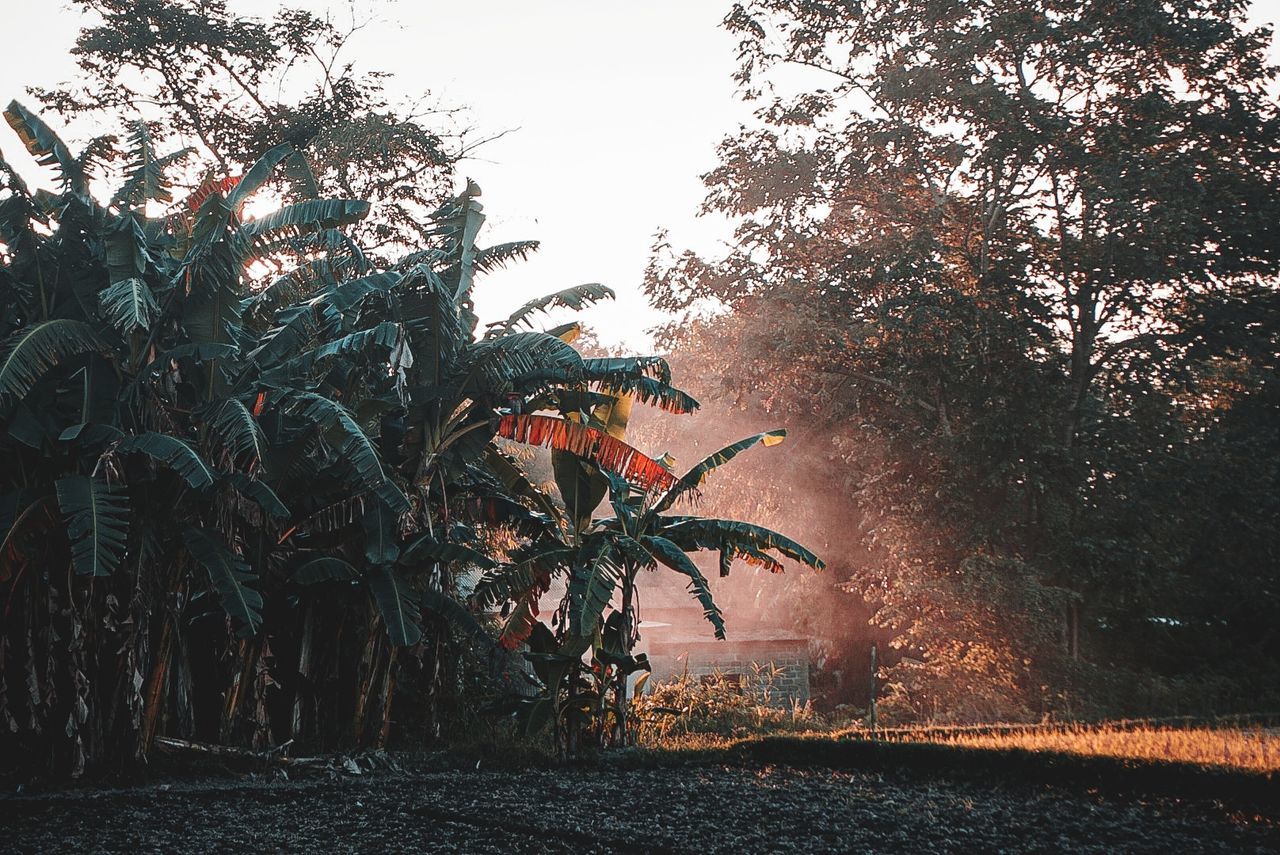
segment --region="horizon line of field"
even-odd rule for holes
[[[1247,713],[1213,716],[1177,716],[1142,718],[1082,720],[1067,720],[1025,723],[990,723],[957,725],[909,725],[871,728],[855,727],[833,733],[833,737],[855,739],[871,739],[891,741],[897,738],[914,738],[945,737],[955,735],[994,735],[1006,733],[1065,733],[1103,728],[1114,730],[1139,730],[1145,728],[1189,729],[1208,728],[1280,727],[1280,712],[1266,713]]]

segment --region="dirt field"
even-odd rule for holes
[[[240,779],[0,798],[0,851],[9,852],[585,852],[999,852],[1280,852],[1280,829],[1268,822],[1235,820],[1210,809],[1168,801],[1116,800],[1040,787],[1004,787],[906,776],[789,769],[706,766],[639,770],[608,769],[391,773],[294,782]]]

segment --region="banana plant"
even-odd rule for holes
[[[652,386],[640,386],[632,376],[609,376],[601,370],[596,391],[579,388],[559,417],[504,417],[503,427],[510,438],[553,447],[556,480],[572,523],[569,541],[550,538],[527,549],[519,562],[493,570],[482,579],[475,595],[485,604],[515,597],[516,604],[503,635],[509,645],[536,633],[536,600],[548,589],[551,576],[560,573],[568,579],[565,597],[555,616],[557,650],[534,653],[546,670],[547,693],[530,717],[555,722],[558,746],[570,754],[588,729],[597,739],[620,745],[627,740],[628,676],[647,667],[647,661],[632,654],[639,633],[635,616],[637,579],[640,571],[664,567],[684,576],[718,638],[725,638],[725,623],[705,576],[687,553],[717,550],[723,576],[738,559],[780,572],[784,557],[821,571],[824,562],[806,548],[775,531],[742,522],[667,513],[680,499],[694,496],[713,471],[756,445],[775,446],[785,438],[785,431],[770,431],[740,440],[714,453],[677,478],[670,470],[671,460],[666,456],[656,462],[623,442],[636,397],[678,412],[691,410],[697,403],[670,387],[664,363],[651,359],[644,367],[655,372]],[[607,493],[613,515],[599,519],[591,516]],[[591,668],[584,672],[581,657],[591,650]],[[621,599],[616,610],[606,616],[617,595]],[[611,364],[616,373],[633,365]]]

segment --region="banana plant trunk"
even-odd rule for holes
[[[634,606],[636,568],[628,567],[623,579],[620,633],[620,643],[624,661],[630,658],[634,646],[635,634],[632,624],[635,611]],[[628,739],[627,717],[629,708],[628,687],[629,673],[620,666],[615,676],[614,699],[614,721],[612,739],[612,745],[619,747],[627,745]]]

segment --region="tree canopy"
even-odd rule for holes
[[[1151,668],[1174,675],[1216,667],[1205,649],[1177,663],[1169,651],[1244,639],[1276,600],[1274,521],[1220,517],[1236,502],[1208,488],[1201,471],[1234,469],[1216,435],[1229,423],[1264,445],[1275,438],[1267,416],[1245,429],[1237,419],[1274,413],[1280,146],[1266,31],[1246,27],[1243,2],[1137,3],[1120,14],[1108,3],[801,2],[763,0],[735,5],[724,23],[740,37],[739,84],[758,106],[756,123],[723,141],[705,205],[736,222],[734,249],[722,258],[703,258],[660,243],[647,287],[659,307],[696,316],[709,304],[725,312],[669,329],[672,345],[716,366],[741,401],[812,425],[813,449],[848,470],[826,481],[829,500],[857,505],[866,551],[846,557],[848,588],[867,597],[908,657],[890,673],[893,686],[911,685],[915,710],[991,716],[965,684],[997,686],[992,702],[1016,697],[1028,715],[1063,708],[1060,692],[1089,666]],[[1248,554],[1225,564],[1190,545],[1201,532],[1230,525]],[[1228,578],[1254,590],[1207,617],[1198,593]],[[1237,488],[1265,493],[1276,474],[1265,454]],[[1280,658],[1270,635],[1255,651],[1271,674]]]

